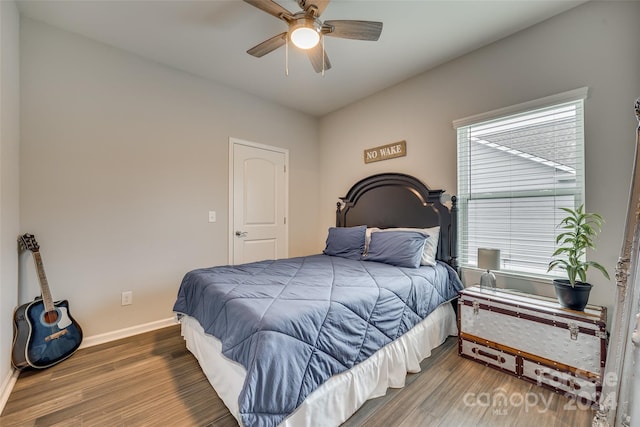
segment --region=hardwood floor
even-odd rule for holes
[[[26,371],[21,374],[0,418],[1,426],[237,426],[236,422],[210,386],[195,359],[186,349],[177,325],[110,343],[80,350],[69,359],[51,368],[40,371]],[[565,397],[456,356],[456,338],[451,338],[422,363],[423,372],[407,376],[407,385],[402,389],[389,390],[386,396],[369,401],[342,426],[348,427],[359,426],[377,427],[454,426],[590,426],[593,414],[590,409],[580,408]],[[499,405],[501,395],[506,399],[506,404]]]

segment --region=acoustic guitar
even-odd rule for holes
[[[30,302],[17,307],[14,312],[14,331],[12,351],[12,364],[16,369],[21,370],[29,367],[40,369],[49,367],[56,364],[72,355],[78,348],[82,341],[82,330],[70,314],[68,302],[64,300],[54,302],[48,285],[38,244],[32,234],[25,234],[18,239],[22,248],[31,251],[35,262],[41,291],[41,296]]]

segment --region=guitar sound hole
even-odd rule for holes
[[[54,311],[51,311],[44,313],[44,319],[46,323],[50,324],[54,324],[57,322],[58,318],[58,314],[56,310],[52,310]]]

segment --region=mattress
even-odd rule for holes
[[[366,400],[382,396],[386,393],[387,388],[399,388],[404,387],[406,372],[420,372],[420,362],[431,355],[431,351],[443,343],[448,336],[457,335],[456,317],[451,303],[444,303],[406,333],[377,351],[373,355],[346,371],[333,376],[309,395],[295,411],[279,425],[287,427],[308,426],[335,426],[347,420]],[[238,398],[246,376],[246,371],[242,365],[224,356],[221,351],[222,347],[220,340],[204,331],[201,325],[195,318],[186,315],[181,317],[182,333],[189,351],[194,354],[207,378],[219,396],[236,419],[242,425],[238,407]]]

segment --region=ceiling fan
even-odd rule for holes
[[[296,46],[305,50],[316,72],[324,72],[332,67],[324,48],[324,43],[319,43],[324,36],[350,39],[375,41],[379,39],[383,26],[382,22],[351,20],[329,20],[322,22],[319,18],[331,0],[296,0],[302,11],[292,13],[274,1],[270,0],[243,0],[246,2],[287,23],[288,30],[262,42],[247,51],[252,56],[261,57],[286,44],[289,39]]]

